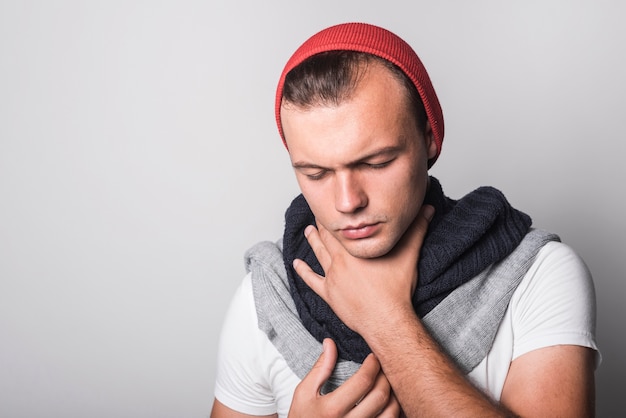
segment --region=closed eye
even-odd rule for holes
[[[326,170],[321,170],[321,171],[314,173],[305,174],[306,177],[310,180],[317,181],[315,180],[320,180],[326,175],[328,171]]]
[[[380,163],[363,163],[364,166],[368,168],[375,169],[381,169],[389,166],[393,161],[393,159]]]

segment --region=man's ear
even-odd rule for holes
[[[428,160],[431,160],[437,155],[438,149],[436,142],[434,138],[434,134],[431,125],[429,121],[426,121],[426,124],[424,132],[424,139],[427,152]]]

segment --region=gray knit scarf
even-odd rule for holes
[[[559,241],[558,236],[542,230],[531,229],[514,251],[501,261],[488,267],[474,278],[456,289],[421,319],[432,335],[464,373],[469,373],[489,352],[501,321],[514,291],[533,262],[540,249],[549,241]],[[285,359],[291,370],[301,379],[309,372],[322,351],[322,344],[303,326],[291,295],[287,275],[283,261],[282,242],[260,242],[247,251],[245,257],[246,269],[252,273],[252,285],[259,327]],[[340,359],[331,378],[324,389],[324,393],[333,390],[355,373],[361,365],[356,362]]]
[[[539,250],[547,241],[558,240],[558,236],[534,230],[529,233],[530,218],[510,206],[500,191],[492,188],[479,188],[458,201],[446,198],[437,179],[433,177],[425,201],[437,208],[420,254],[418,287],[413,298],[416,311],[435,338],[464,372],[469,372],[482,360],[489,350],[511,295]],[[283,247],[270,243],[262,243],[252,248],[246,255],[247,270],[251,271],[259,325],[299,377],[304,377],[319,355],[323,338],[330,337],[337,343],[340,360],[331,386],[336,385],[352,374],[370,350],[360,336],[345,326],[326,304],[292,271],[291,262],[295,257],[304,259],[319,274],[324,274],[302,233],[307,224],[314,224],[314,218],[303,198],[298,196],[287,211]]]

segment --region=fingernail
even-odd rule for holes
[[[300,260],[298,259],[294,259],[292,263],[293,268],[296,269],[298,268],[296,267],[300,264]]]
[[[305,237],[309,238],[308,237],[312,231],[313,227],[312,225],[309,225],[305,228],[304,233]]]

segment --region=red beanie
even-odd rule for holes
[[[358,23],[347,23],[330,27],[319,32],[311,37],[300,46],[288,61],[281,75],[277,89],[275,103],[275,115],[278,129],[284,144],[286,145],[280,118],[280,113],[284,82],[287,73],[313,55],[329,51],[344,50],[368,53],[379,57],[391,62],[400,68],[414,84],[422,100],[429,121],[432,128],[437,148],[437,153],[429,162],[429,166],[433,165],[440,153],[444,135],[444,126],[442,110],[435,92],[425,68],[414,50],[402,39],[388,30],[370,24]]]

